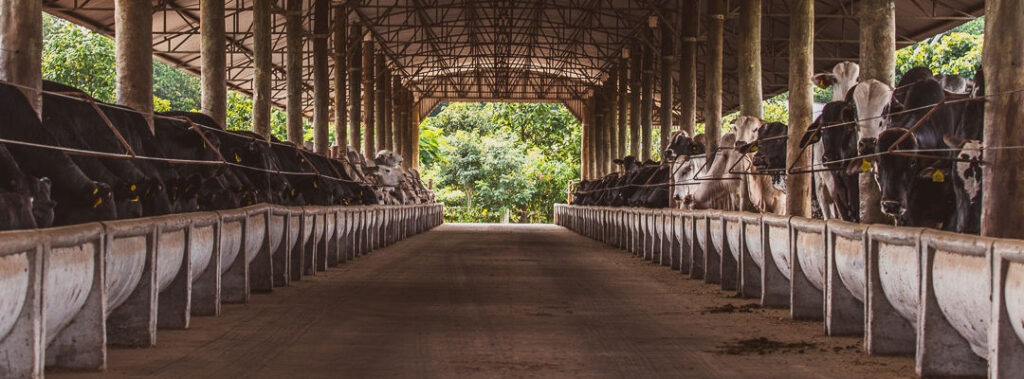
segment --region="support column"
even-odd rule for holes
[[[631,56],[629,57],[630,63],[630,106],[629,114],[630,134],[630,154],[639,159],[640,155],[640,134],[641,94],[641,86],[643,54],[642,45],[637,43],[634,48],[630,52]]]
[[[581,127],[581,179],[586,180],[590,179],[592,173],[589,160],[590,154],[590,142],[591,134],[589,120],[590,105],[588,100],[584,100],[584,109],[580,117]]]
[[[357,152],[362,151],[362,133],[361,126],[363,114],[363,103],[362,90],[365,89],[362,69],[363,65],[362,36],[362,26],[355,20],[350,26],[350,30],[348,38],[349,50],[348,62],[350,78],[349,83],[349,97],[351,100],[348,125],[349,129],[349,147]]]
[[[363,154],[366,159],[373,159],[375,152],[375,102],[376,98],[375,83],[375,52],[375,45],[370,36],[367,36],[367,40],[363,41],[363,59],[362,63],[363,69],[363,88],[365,92],[363,102],[363,110],[364,116],[363,123],[363,127],[365,131],[365,136],[363,140]]]
[[[392,151],[396,148],[394,142],[396,138],[395,128],[396,130],[395,103],[395,99],[397,92],[394,84],[397,77],[396,75],[389,71],[385,85],[386,89],[385,96],[385,111],[386,115],[385,124],[385,133],[384,138],[385,144],[385,148]]]
[[[393,143],[394,149],[398,150],[400,154],[404,154],[404,143],[406,136],[402,133],[407,129],[403,121],[403,111],[406,109],[403,105],[405,97],[404,90],[402,87],[401,76],[395,75],[392,79],[392,85],[394,102],[392,107],[393,121],[392,125],[393,131]]]
[[[618,79],[617,129],[616,157],[619,158],[626,156],[627,136],[627,130],[629,95],[628,90],[629,86],[628,71],[628,56],[624,56],[619,63],[616,74]]]
[[[330,81],[328,65],[328,45],[330,34],[330,17],[331,5],[330,0],[315,0],[314,5],[313,67],[314,81],[314,118],[313,122],[314,136],[314,151],[319,154],[327,154],[329,145],[330,95]]]
[[[1024,131],[1019,126],[1020,120],[1024,119],[1024,94],[1018,91],[1024,87],[1024,65],[1018,54],[1024,46],[1024,37],[1020,32],[1024,27],[1024,3],[1012,0],[988,0],[986,4],[986,29],[983,62],[986,94],[999,94],[988,99],[985,111],[984,146],[984,160],[991,164],[984,166],[984,188],[981,235],[1002,238],[1023,238],[1024,234],[1015,216],[1024,208],[1024,193],[1019,189],[1024,188],[1024,173],[1020,172],[1019,165],[1024,159],[1024,153],[1013,149],[1005,150],[993,149],[1002,146],[1024,146]]]
[[[416,102],[414,94],[410,93],[410,101],[413,105],[411,109],[411,117],[412,123],[410,136],[411,156],[412,168],[418,170],[419,166],[419,148],[420,134],[421,114],[419,110],[419,104]]]
[[[605,162],[607,161],[605,145],[606,141],[605,126],[606,119],[604,110],[606,103],[604,96],[606,91],[604,85],[595,90],[593,115],[594,119],[593,125],[594,139],[595,176],[599,178],[606,174],[606,166]]]
[[[127,0],[115,0],[116,65],[117,86],[116,93],[117,103],[134,109],[142,113],[152,127],[153,97],[152,21],[152,3],[147,1]]]
[[[272,70],[272,61],[271,34],[273,26],[271,20],[271,14],[272,0],[254,0],[253,7],[253,31],[254,35],[253,44],[254,66],[253,89],[253,132],[268,140],[270,139],[271,90],[273,77]]]
[[[226,123],[227,84],[226,79],[226,45],[225,16],[225,5],[223,1],[215,0],[202,0],[200,4],[201,66],[201,101],[202,112],[217,122],[220,127],[224,128]]]
[[[860,49],[861,64],[860,81],[875,79],[890,86],[894,86],[895,74],[895,7],[894,0],[866,0],[861,2],[860,27]],[[886,222],[887,218],[881,211],[880,205],[881,195],[878,185],[873,174],[860,174],[860,181],[859,185],[861,222],[866,223],[879,223]]]
[[[674,20],[674,9],[664,9],[665,19],[661,20],[662,24],[661,29],[662,42],[661,47],[661,64],[660,71],[661,81],[660,85],[661,95],[660,120],[660,128],[659,155],[667,149],[673,129],[673,96],[674,92],[673,87],[673,71],[676,67],[678,58],[676,55],[676,37],[672,30],[668,24]]]
[[[609,77],[609,87],[606,93],[607,97],[606,111],[607,117],[607,125],[606,129],[607,139],[607,150],[608,160],[607,158],[608,173],[615,171],[614,164],[611,163],[614,159],[623,157],[617,154],[618,150],[618,142],[617,138],[618,134],[618,119],[617,108],[619,87],[618,78],[614,70]]]
[[[697,72],[696,68],[697,48],[699,33],[700,10],[698,1],[683,1],[681,5],[681,21],[680,28],[682,32],[680,67],[680,82],[678,86],[680,91],[681,112],[680,129],[692,137],[695,133],[697,103]]]
[[[377,54],[375,58],[375,86],[376,84],[375,115],[374,132],[376,137],[375,142],[375,152],[386,149],[385,139],[387,136],[385,125],[387,121],[386,102],[386,97],[388,81],[388,69],[386,65],[384,54]]]
[[[705,65],[706,78],[705,83],[705,132],[709,163],[715,158],[721,133],[722,121],[722,96],[723,84],[722,80],[723,66],[723,36],[725,16],[728,2],[724,1],[708,1],[708,7],[709,15],[707,33],[707,57]]]
[[[299,148],[303,148],[303,123],[304,117],[302,109],[303,89],[303,69],[302,12],[303,0],[287,0],[285,17],[286,35],[286,84],[287,98],[286,102],[287,128],[287,140]]]
[[[789,54],[790,69],[789,74],[789,124],[787,156],[787,167],[803,167],[809,163],[809,154],[801,154],[799,142],[813,120],[813,95],[812,84],[809,78],[813,77],[814,19],[814,0],[792,0],[791,4]],[[786,182],[788,215],[800,217],[811,217],[811,174],[789,174]]]
[[[655,64],[654,66],[655,55],[654,50],[646,45],[644,49],[643,62],[641,120],[641,145],[640,147],[641,159],[645,161],[651,158],[652,144],[653,112],[654,103],[653,98],[654,94]]]
[[[22,90],[37,115],[41,114],[42,65],[41,58],[43,44],[42,39],[42,3],[37,0],[0,0],[0,80],[28,88]]]
[[[740,40],[738,70],[740,113],[742,115],[761,118],[763,113],[762,106],[763,93],[762,86],[761,40],[762,24],[762,0],[745,0],[740,3],[739,28]]]
[[[336,152],[332,155],[336,158],[346,157],[348,149],[348,136],[346,124],[348,120],[348,95],[347,91],[349,70],[347,49],[348,41],[348,20],[347,9],[344,5],[334,8],[333,32],[334,36],[333,46],[334,52],[334,120]]]

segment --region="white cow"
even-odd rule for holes
[[[748,201],[754,208],[763,213],[786,214],[786,201],[785,182],[773,183],[772,176],[757,174],[757,170],[752,163],[754,152],[741,155],[743,159],[733,168],[733,172],[743,172],[748,174],[742,176],[745,183]],[[757,117],[740,116],[735,122],[735,132],[740,142],[749,143],[757,140],[757,130],[766,123]]]

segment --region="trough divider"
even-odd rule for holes
[[[44,300],[42,309],[44,342],[51,333],[56,333],[54,339],[45,348],[45,367],[57,367],[80,370],[102,370],[106,368],[108,333],[107,327],[105,279],[105,250],[104,227],[100,224],[93,223],[47,230],[48,237],[42,242],[43,264],[43,284],[42,295]],[[62,330],[45,331],[47,288],[57,288],[56,283],[48,281],[46,277],[55,254],[52,249],[78,245],[92,243],[96,246],[92,255],[93,273],[90,290],[82,307]],[[155,343],[155,319],[152,319],[152,338]]]
[[[145,260],[143,272],[139,282],[127,299],[115,309],[111,309],[106,319],[107,339],[109,344],[116,346],[129,347],[150,347],[155,345],[156,339],[158,303],[157,264],[157,244],[158,236],[156,228],[152,225],[140,224],[135,224],[133,229],[144,231],[145,245]],[[104,258],[112,254],[110,250],[114,248],[114,240],[123,235],[128,236],[138,236],[138,233],[127,233],[133,230],[124,221],[102,222],[106,229],[106,237]],[[106,259],[100,259],[105,263]]]
[[[826,334],[832,336],[864,336],[866,321],[864,303],[857,299],[841,278],[837,264],[836,253],[836,246],[838,238],[851,239],[856,238],[860,240],[860,256],[866,264],[868,251],[868,233],[869,225],[851,223],[834,219],[827,222],[826,237],[826,255],[827,261],[825,305],[825,326]],[[865,264],[860,274],[865,278],[867,277],[867,265]],[[839,233],[840,230],[853,229],[853,233]],[[866,292],[866,288],[861,289]]]
[[[1008,309],[1008,301],[1020,301],[1016,298],[1008,300],[1008,296],[1016,297],[1006,293],[1006,288],[1011,281],[1016,281],[1018,287],[1024,278],[1009,278],[1010,266],[1016,266],[1017,275],[1024,274],[1024,253],[1024,241],[1017,241],[997,240],[994,245],[994,268],[992,280],[992,306],[988,334],[988,361],[988,376],[995,379],[1002,378],[1012,378],[1020,375],[1024,370],[1024,362],[1021,358],[1024,354],[1024,336],[1018,335],[1013,324],[1021,321],[1012,319]],[[1016,290],[1020,291],[1019,286]]]
[[[720,289],[728,291],[733,291],[737,289],[738,285],[738,263],[731,253],[731,247],[729,239],[727,222],[725,212],[719,211],[717,215],[721,227],[720,231],[721,235],[721,249],[718,250],[720,283]]]
[[[786,243],[792,240],[792,229],[790,223],[791,216],[783,216],[775,220],[770,219],[771,215],[762,215],[762,244],[763,264],[761,275],[761,285],[762,291],[761,300],[762,306],[784,308],[790,306],[790,283],[781,271],[772,248],[770,228],[786,226],[787,232]],[[793,246],[789,246],[789,251],[784,254],[789,256]],[[778,221],[784,219],[784,222]]]
[[[213,247],[208,265],[205,271],[196,278],[192,286],[191,313],[195,316],[219,316],[221,311],[221,278],[222,262],[220,249],[221,245],[221,225],[220,218],[212,214],[206,213],[201,221],[195,221],[189,229],[190,240],[198,227],[212,227]]]
[[[164,233],[166,228],[171,227],[175,231],[179,230],[180,223],[184,223],[183,245],[182,258],[177,273],[171,283],[158,294],[157,320],[157,327],[168,329],[187,329],[190,321],[192,285],[191,270],[191,219],[181,219],[179,215],[162,216],[154,220],[157,224],[156,230],[157,254],[160,254],[161,237]]]
[[[889,233],[895,233],[906,231],[916,236],[913,240],[913,249],[916,253],[915,260],[919,271],[921,269],[920,248],[920,239],[924,228],[901,228],[879,225],[873,225],[869,230],[869,246],[867,266],[867,274],[865,346],[869,354],[878,355],[914,355],[916,342],[916,328],[898,312],[889,301],[881,283],[879,257],[879,240],[891,243],[902,238],[895,236],[885,236]],[[921,288],[917,289],[919,297]]]
[[[804,267],[800,254],[815,254],[815,252],[806,250],[816,248],[812,246],[800,246],[799,236],[804,233],[814,233],[819,235],[822,241],[820,253],[821,262],[825,265],[826,257],[825,247],[826,223],[822,220],[815,220],[797,217],[791,217],[790,222],[790,239],[789,248],[791,269],[790,292],[790,315],[795,320],[810,320],[815,321],[824,320],[825,309],[824,300],[825,293],[824,288],[820,290],[815,287],[807,275],[814,275],[814,267]],[[826,267],[822,266],[822,272],[824,273]],[[814,224],[821,223],[820,228]],[[825,279],[823,274],[822,285]]]
[[[250,294],[250,269],[246,255],[246,248],[248,216],[246,210],[235,210],[231,211],[218,211],[222,230],[227,223],[239,225],[238,252],[233,262],[221,262],[228,266],[221,279],[221,285],[222,291],[221,295],[223,303],[236,304],[243,304],[248,302]],[[220,233],[223,250],[223,239],[231,237],[226,233]]]
[[[748,218],[751,213],[745,213],[739,217],[740,229],[743,235],[740,241],[739,282],[738,287],[738,291],[741,296],[745,298],[759,298],[762,296],[761,275],[761,270],[755,262],[748,246],[748,238],[747,234]],[[758,246],[761,247],[763,253],[763,229],[760,215],[756,215],[758,221],[753,224],[757,231],[756,241],[758,241]]]
[[[262,239],[258,242],[260,245],[258,250],[250,265],[250,288],[252,292],[265,293],[273,292],[273,264],[272,255],[270,251],[270,216],[274,207],[267,205],[259,209],[253,210],[249,215],[247,222],[251,219],[254,214],[264,218],[263,233]],[[248,250],[248,246],[246,246],[246,253]],[[245,244],[249,244],[248,239]]]

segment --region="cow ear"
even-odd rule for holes
[[[875,161],[873,158],[864,158],[862,159],[854,159],[849,162],[845,171],[847,175],[857,175],[861,173],[866,173],[873,169]]]
[[[820,73],[822,74],[817,74],[812,77],[813,81],[819,88],[826,89],[833,85],[836,81],[834,75],[830,73]]]
[[[736,148],[740,153],[745,154],[759,151],[758,150],[758,147],[756,142],[747,144],[739,145]]]
[[[946,145],[951,148],[958,149],[962,148],[966,141],[966,140],[957,136],[949,134],[943,135],[943,140]]]
[[[821,137],[820,131],[818,127],[819,123],[813,123],[809,128],[807,132],[804,133],[799,144],[800,148],[806,148],[810,144],[816,143],[820,141]]]

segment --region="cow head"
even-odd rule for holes
[[[872,151],[879,135],[886,126],[887,119],[884,115],[892,99],[893,89],[889,86],[877,80],[872,79],[859,83],[853,90],[853,98],[857,113],[858,143],[860,152],[865,154]]]
[[[45,177],[40,179],[35,179],[29,180],[29,190],[33,199],[32,211],[37,227],[42,228],[46,228],[53,225],[54,215],[54,209],[57,204],[51,198],[51,183],[50,179]]]
[[[704,134],[699,134],[692,138],[685,132],[682,131],[675,134],[671,142],[663,155],[667,160],[676,158],[680,156],[688,156],[704,154],[705,153]]]
[[[753,163],[756,168],[760,171],[773,171],[784,170],[786,165],[788,125],[777,122],[771,122],[763,125],[757,129],[757,139],[754,143],[742,146],[740,152],[747,153],[754,152]]]
[[[620,159],[613,160],[614,164],[622,166],[624,171],[628,173],[634,172],[641,167],[641,163],[632,155],[628,155]]]
[[[910,210],[910,199],[915,189],[915,184],[921,181],[930,182],[943,182],[948,171],[938,166],[936,162],[915,157],[891,153],[880,155],[870,159],[874,163],[877,180],[881,191],[881,207],[883,212],[889,215],[901,218]],[[918,139],[905,128],[895,127],[883,131],[879,136],[875,153],[884,153],[895,146],[895,150],[912,151],[917,150],[919,146]]]
[[[845,61],[835,65],[831,73],[825,73],[814,75],[812,79],[820,88],[825,89],[834,86],[833,93],[833,101],[838,101],[844,99],[849,91],[856,85],[859,78],[860,66],[856,63]]]
[[[397,167],[403,162],[403,158],[389,150],[380,150],[376,155],[374,159],[375,164],[379,166]]]
[[[734,133],[736,137],[736,142],[728,146],[736,145],[735,146],[744,145],[757,139],[757,129],[766,122],[756,117],[744,116],[739,116],[734,123]],[[721,145],[719,146],[729,147],[725,145]]]

